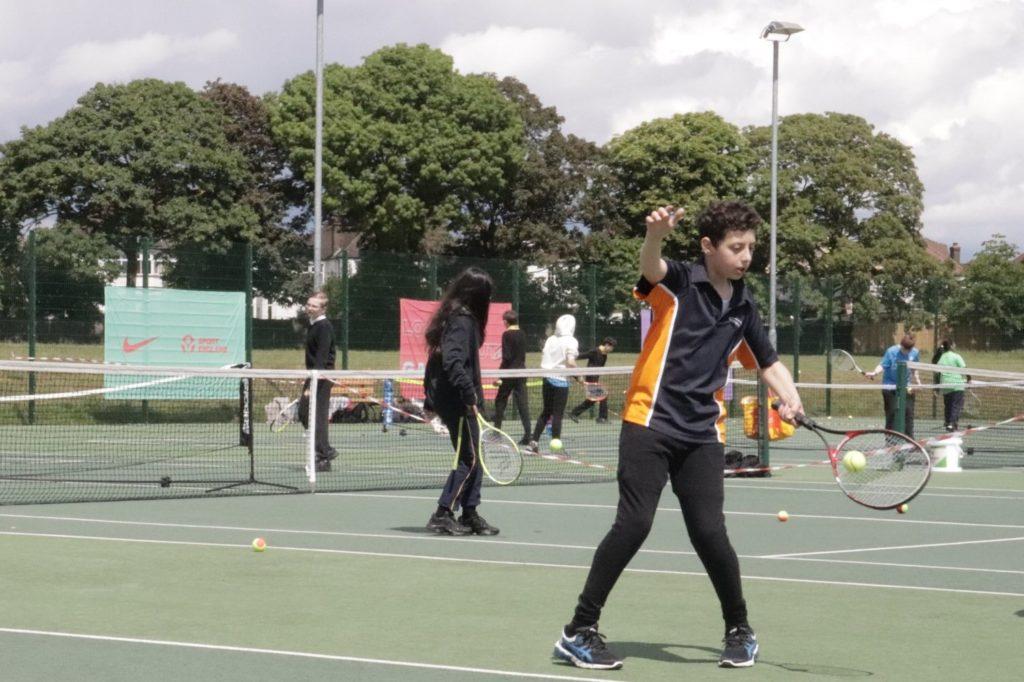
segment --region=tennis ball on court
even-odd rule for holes
[[[550,442],[549,446],[552,451],[557,452],[562,450],[563,446],[562,441],[558,438],[553,438]]]
[[[255,552],[264,552],[267,546],[265,540],[260,537],[256,537],[252,542],[252,547]]]
[[[777,513],[777,519],[781,522],[786,522],[789,520],[789,516],[788,511],[782,510]]]
[[[897,508],[897,512],[901,514],[906,514],[909,510],[909,505],[905,503],[900,505]]]
[[[858,472],[864,469],[866,465],[866,458],[862,452],[856,450],[852,450],[845,454],[842,461],[845,469],[850,472]]]

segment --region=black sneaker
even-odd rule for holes
[[[596,419],[596,423],[601,424],[608,423],[608,419],[607,418],[599,417],[600,418]]]
[[[470,529],[472,533],[476,535],[492,536],[499,534],[499,529],[488,524],[486,520],[477,513],[467,515],[465,513],[459,518],[459,523]]]
[[[531,442],[530,436],[525,436],[520,440],[518,441],[518,445],[525,446],[529,446]]]
[[[535,454],[539,454],[539,446],[536,440],[530,440],[527,445],[527,449],[531,452]]]
[[[747,625],[738,625],[727,630],[724,640],[725,645],[719,660],[719,666],[736,668],[743,667],[750,667],[754,665],[759,649],[756,636],[752,629]]]
[[[570,413],[569,417],[572,422],[575,423],[579,423],[579,419],[578,415],[574,413]]]
[[[604,640],[604,635],[600,634],[595,626],[577,629],[571,636],[564,631],[554,645],[553,656],[580,668],[593,669],[618,669],[622,667],[623,661],[606,647]]]
[[[316,468],[315,466],[317,472],[330,472],[332,469],[331,459],[321,458],[316,459]]]
[[[462,524],[454,518],[454,514],[450,511],[445,512],[434,512],[428,521],[427,528],[439,534],[443,534],[457,536],[467,535],[472,533],[472,529]]]

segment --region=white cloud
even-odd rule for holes
[[[234,33],[225,29],[219,29],[194,38],[182,38],[149,31],[140,37],[104,43],[90,41],[77,44],[63,50],[58,56],[49,73],[49,82],[55,86],[89,85],[102,81],[122,81],[148,74],[155,68],[171,60],[181,58],[200,60],[211,58],[235,47],[238,43],[238,38]]]

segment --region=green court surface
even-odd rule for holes
[[[714,593],[684,534],[675,498],[666,490],[653,531],[612,594],[601,623],[612,649],[627,657],[622,671],[581,671],[552,661],[551,646],[572,610],[595,547],[612,522],[617,493],[613,483],[487,488],[482,513],[503,531],[495,538],[440,538],[422,530],[437,495],[428,490],[0,507],[0,647],[6,680],[433,680],[546,679],[659,680],[698,679],[794,680],[864,678],[887,680],[1016,679],[1024,662],[1024,473],[1019,469],[938,474],[906,515],[860,509],[841,494],[823,467],[781,471],[770,479],[727,480],[726,512],[730,534],[741,559],[746,595],[763,652],[756,667],[743,671],[716,668],[722,628]],[[266,537],[270,548],[260,555],[249,548],[254,536]],[[792,515],[788,524],[775,520],[781,508]]]

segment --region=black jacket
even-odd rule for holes
[[[467,312],[456,312],[447,322],[442,333],[440,350],[431,355],[425,369],[424,385],[426,390],[426,407],[442,415],[466,414],[466,406],[483,404],[483,391],[480,371],[479,348],[481,344],[480,334],[476,320]]]
[[[308,328],[306,338],[305,363],[306,369],[335,369],[335,354],[336,356],[333,328],[327,318],[314,323]]]

